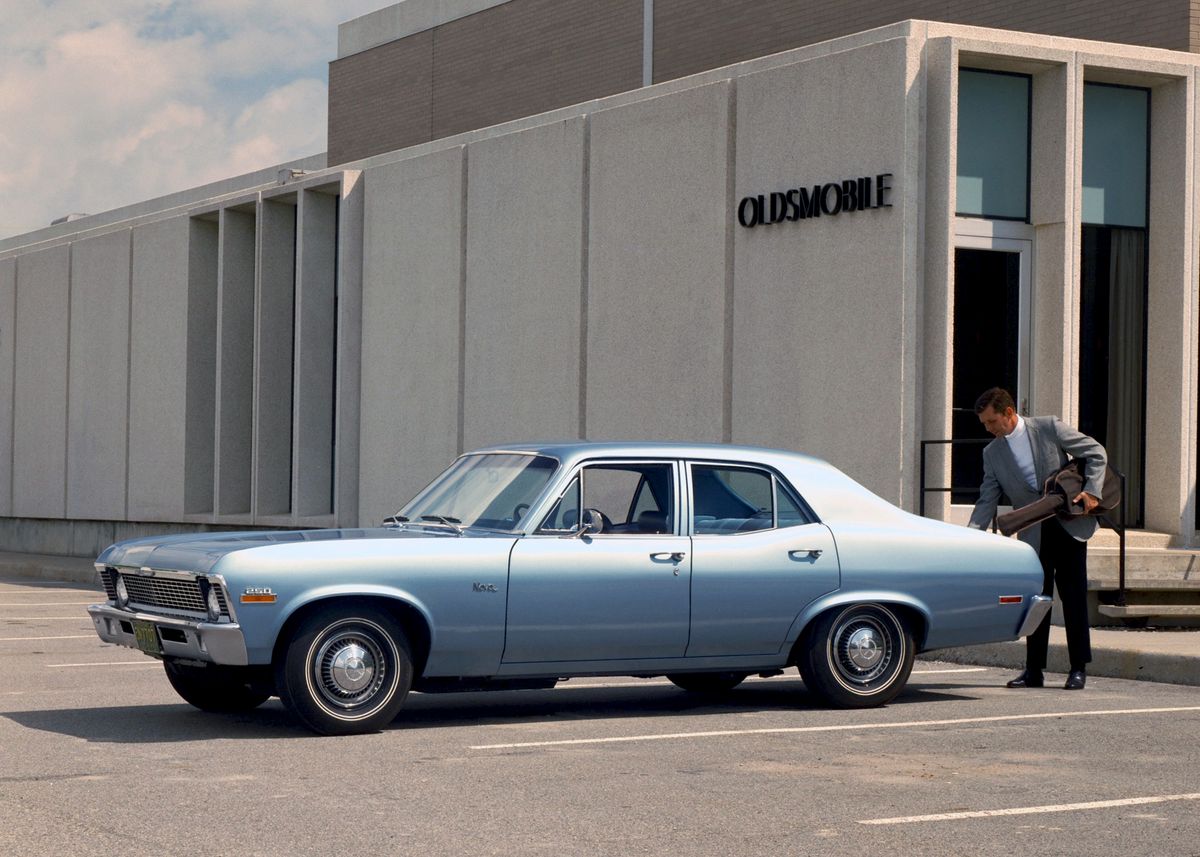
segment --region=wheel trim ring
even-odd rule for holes
[[[387,667],[388,662],[399,665],[399,655],[394,641],[386,631],[375,623],[365,619],[351,618],[332,623],[316,636],[306,656],[306,680],[310,696],[329,715],[344,721],[360,720],[370,716],[388,703],[394,694],[398,683],[398,675]],[[323,673],[336,655],[346,645],[358,645],[370,653],[374,663],[374,676],[365,689],[347,696],[336,692],[336,681]]]
[[[887,609],[879,605],[858,605],[845,610],[834,622],[826,650],[830,673],[840,686],[851,693],[861,696],[873,695],[889,687],[897,678],[906,655],[905,642],[898,619]],[[869,630],[881,650],[876,667],[866,670],[858,669],[851,658],[849,647],[854,633]]]

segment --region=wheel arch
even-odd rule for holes
[[[831,611],[855,604],[878,604],[893,611],[906,623],[912,636],[915,650],[919,652],[923,650],[931,622],[931,611],[922,601],[907,594],[888,591],[834,592],[816,600],[806,608],[797,619],[793,629],[792,643],[787,662],[788,666],[797,664],[800,650],[807,646],[809,632],[817,618]]]
[[[278,664],[285,653],[287,645],[298,625],[311,614],[334,605],[342,605],[348,608],[367,606],[382,610],[397,621],[404,632],[410,649],[414,680],[422,675],[432,647],[432,624],[426,612],[411,601],[397,594],[384,592],[362,593],[333,592],[316,595],[295,607],[280,626],[273,645],[271,663]]]

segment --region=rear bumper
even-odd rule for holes
[[[120,609],[107,604],[94,604],[87,608],[99,637],[106,642],[139,650],[132,626],[134,619],[156,625],[163,656],[185,658],[219,664],[242,666],[249,664],[243,631],[237,623],[210,623]]]
[[[1025,637],[1034,631],[1049,612],[1052,604],[1052,598],[1044,595],[1033,595],[1030,600],[1030,604],[1023,621],[1017,632],[1017,637]]]

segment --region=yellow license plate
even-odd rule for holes
[[[150,655],[162,655],[162,650],[156,627],[153,623],[134,619],[132,623],[137,647],[143,652]]]

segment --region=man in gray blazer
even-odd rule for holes
[[[1045,480],[1072,458],[1085,458],[1085,489],[1071,500],[1090,512],[1099,502],[1108,457],[1102,445],[1053,416],[1028,418],[1017,415],[1012,395],[1000,388],[990,388],[979,397],[974,410],[985,427],[995,438],[983,451],[984,479],[968,525],[986,530],[994,516],[1002,492],[1017,508],[1040,498]],[[1097,519],[1086,515],[1065,520],[1053,517],[1020,532],[1017,536],[1037,550],[1044,570],[1043,594],[1051,596],[1057,583],[1065,623],[1070,667],[1065,689],[1083,689],[1086,681],[1086,665],[1091,659],[1087,601],[1086,542],[1097,529]],[[1043,687],[1051,616],[1047,615],[1037,629],[1027,637],[1026,670],[1006,685],[1012,688]]]

